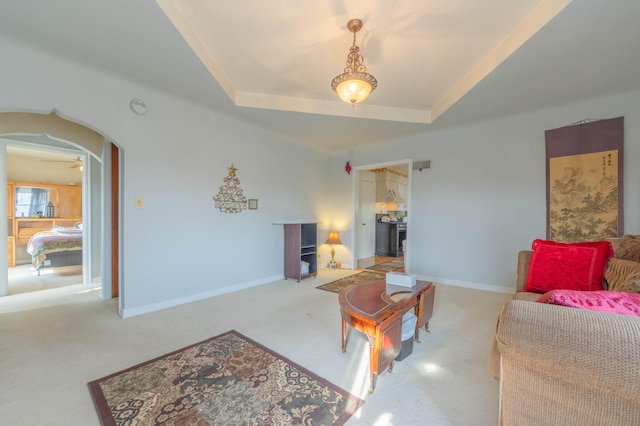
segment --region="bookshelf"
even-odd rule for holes
[[[284,268],[285,278],[297,279],[298,283],[301,279],[317,276],[317,223],[291,223],[289,224],[284,224],[284,235],[285,239],[284,250]]]

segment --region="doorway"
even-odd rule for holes
[[[355,167],[353,182],[354,200],[353,212],[355,233],[354,244],[352,250],[354,254],[353,265],[360,269],[366,269],[372,265],[391,262],[397,263],[402,259],[405,272],[409,267],[409,259],[405,255],[410,244],[411,177],[412,159],[359,166]],[[390,234],[388,229],[389,240],[385,242],[388,248],[382,249],[379,234],[384,230],[380,228],[388,228],[395,231]]]
[[[86,167],[83,172],[83,183],[82,210],[86,241],[82,244],[83,283],[99,283],[100,298],[107,299],[117,296],[118,292],[112,290],[112,284],[116,282],[116,289],[121,290],[118,286],[122,282],[119,259],[111,259],[113,255],[120,257],[120,238],[118,225],[120,220],[119,201],[121,192],[120,167],[122,156],[117,154],[112,162],[114,148],[119,154],[119,148],[104,136],[85,126],[65,119],[53,112],[49,114],[31,113],[0,113],[0,163],[6,164],[6,153],[7,139],[18,136],[27,138],[48,137],[50,142],[38,145],[45,149],[72,148],[80,151],[86,160]],[[0,295],[7,295],[7,251],[0,253],[0,290]],[[7,205],[7,192],[3,191],[4,195],[0,197],[0,211]],[[0,227],[0,239],[10,237],[4,227]],[[0,176],[1,185],[7,185],[6,176]],[[114,171],[119,175],[112,179]],[[112,211],[112,206],[116,206],[116,211]]]
[[[8,216],[9,228],[8,296],[23,294],[39,291],[47,291],[88,282],[91,273],[83,274],[85,268],[82,252],[87,250],[82,243],[87,240],[83,226],[82,191],[87,160],[86,153],[72,146],[55,147],[46,135],[28,137],[20,136],[6,137],[6,157],[7,199],[9,207]],[[59,251],[61,246],[70,250]]]

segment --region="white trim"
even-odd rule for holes
[[[353,166],[352,183],[352,212],[353,234],[352,243],[350,248],[352,255],[352,265],[358,265],[358,224],[360,181],[360,172],[372,169],[387,167],[400,164],[407,164],[408,168],[407,193],[405,197],[405,202],[408,206],[407,213],[408,217],[412,218],[412,210],[413,204],[411,199],[412,185],[412,179],[413,159],[410,158],[357,166]],[[407,252],[410,252],[411,242],[410,234],[411,218],[407,224]],[[405,270],[410,272],[410,259],[405,256]]]
[[[5,172],[0,174],[0,186],[2,189],[2,194],[0,194],[0,210],[3,216],[8,209],[8,193],[7,189],[6,156],[6,149],[7,145],[4,139],[0,138],[0,164]],[[8,251],[3,249],[0,253],[0,280],[0,297],[8,296]],[[3,226],[0,227],[0,239],[4,247],[4,241],[6,241],[8,237],[8,230]]]
[[[100,298],[104,300],[110,300],[112,297],[111,283],[112,285],[112,263],[111,254],[112,250],[111,237],[112,228],[111,223],[112,216],[111,211],[112,202],[111,195],[111,143],[106,138],[103,142],[102,153],[102,169],[101,171],[102,179],[101,183],[102,187],[102,215],[101,213],[102,222],[101,226],[102,230],[102,282]],[[123,297],[119,297],[118,302],[120,309],[123,307]]]
[[[417,275],[417,280],[429,281],[433,282],[437,284],[480,290],[512,295],[516,292],[515,288],[509,288],[502,286],[493,285],[481,283],[472,282],[456,280],[452,280],[445,278],[421,275]]]
[[[282,275],[264,278],[259,280],[229,286],[214,290],[169,300],[158,303],[140,306],[140,307],[124,309],[120,308],[119,312],[122,318],[127,318],[181,305],[237,291],[282,280]]]

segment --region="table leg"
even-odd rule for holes
[[[343,353],[346,352],[346,322],[343,318],[342,320],[342,351]]]
[[[414,341],[418,343],[421,343],[419,337],[419,332],[421,328],[422,311],[421,306],[422,308],[422,304],[421,295],[420,297],[419,295],[417,304],[414,307],[414,312],[417,318],[417,321],[414,336]]]
[[[374,392],[377,373],[376,375],[376,368],[378,361],[378,355],[375,350],[375,336],[367,336],[369,343],[369,349],[370,355],[369,359],[370,381],[370,385],[369,394],[372,394]]]

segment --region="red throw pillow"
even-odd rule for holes
[[[613,249],[611,243],[607,241],[574,243],[562,243],[537,239],[532,244],[533,253],[530,263],[525,291],[543,293],[551,290],[560,289],[589,291],[604,290],[604,272],[609,258],[613,256]]]
[[[635,294],[602,290],[600,291],[592,291],[554,290],[544,294],[537,299],[537,302],[559,305],[604,312],[635,316],[640,316],[640,294]]]

